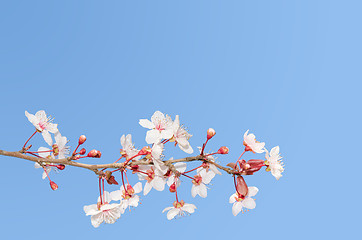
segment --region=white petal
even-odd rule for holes
[[[179,116],[180,115],[176,115],[175,119],[172,125],[172,129],[174,134],[178,131],[180,125]]]
[[[196,187],[193,183],[191,190],[191,194],[193,198],[194,197],[198,194],[197,185]]]
[[[29,121],[30,121],[36,128],[39,123],[39,120],[34,116],[36,115],[31,114],[26,111],[25,110],[25,114]],[[40,128],[39,130],[41,130]]]
[[[165,182],[162,178],[158,177],[155,177],[152,182],[152,184],[153,188],[154,188],[158,191],[163,191],[165,186]]]
[[[259,189],[256,187],[248,187],[248,192],[247,196],[249,197],[253,197],[254,196],[258,193]]]
[[[207,196],[207,188],[205,184],[200,184],[198,188],[198,192],[201,197],[206,198]]]
[[[42,133],[43,139],[44,137],[45,142],[51,146],[53,145],[53,142],[50,134],[47,130],[43,130]]]
[[[122,135],[120,139],[120,142],[123,149],[126,147],[125,140],[125,135]]]
[[[152,189],[152,185],[151,184],[147,182],[144,187],[144,195],[147,195],[150,191]]]
[[[110,194],[110,196],[113,201],[117,201],[122,199],[122,191],[120,190],[115,190],[117,191],[112,191]],[[123,186],[122,187],[123,189]]]
[[[185,152],[185,153],[192,154],[193,152],[193,150],[190,144],[187,142],[188,144],[185,146],[179,144],[179,148]]]
[[[139,196],[138,195],[134,195],[133,197],[129,199],[129,205],[135,207],[137,207],[139,202]]]
[[[164,213],[164,212],[174,208],[175,207],[165,207],[167,208],[163,209],[162,213]]]
[[[151,144],[159,142],[161,139],[161,134],[158,130],[152,129],[153,130],[149,130],[146,135],[146,139],[145,139],[148,144]]]
[[[175,169],[180,172],[182,173],[186,170],[187,164],[184,162],[181,162],[174,164]]]
[[[92,225],[96,228],[99,227],[100,224],[104,221],[104,217],[102,213],[99,213],[99,214],[91,216],[91,221]]]
[[[167,219],[170,220],[174,218],[174,217],[180,213],[180,209],[176,208],[169,210],[167,214]]]
[[[243,207],[250,209],[254,209],[256,207],[256,203],[255,203],[254,199],[247,197],[246,197],[241,203]]]
[[[156,126],[152,123],[152,122],[147,119],[140,119],[139,122],[140,125],[145,128],[152,129]]]
[[[159,121],[165,121],[166,119],[163,113],[159,111],[156,111],[151,118],[151,122],[153,123],[157,123]]]
[[[237,197],[236,193],[235,193],[231,195],[229,199],[229,203],[234,203],[236,201],[236,197]]]
[[[200,175],[202,178],[202,182],[206,184],[209,184],[211,180],[212,180],[215,175],[216,174],[212,171],[206,171],[205,169],[201,169],[203,170],[200,170]]]
[[[46,128],[49,132],[54,133],[58,132],[58,127],[57,129],[58,124],[48,123],[47,124]]]
[[[279,146],[275,146],[277,147],[272,148],[270,152],[271,157],[272,156],[279,155]]]
[[[142,184],[143,183],[140,182],[136,183],[133,187],[135,193],[140,193],[142,190]]]
[[[222,175],[221,173],[214,164],[210,164],[210,170],[214,172],[215,174]]]
[[[242,208],[242,204],[240,202],[236,202],[233,204],[232,211],[232,212],[234,216],[238,215]]]
[[[191,214],[192,212],[193,214],[196,208],[196,206],[192,204],[184,204],[184,206],[180,208],[185,211],[186,211]]]
[[[41,111],[38,111],[35,115],[36,118],[42,122],[46,122],[47,120],[46,114],[44,110],[39,110]]]
[[[161,131],[161,137],[165,139],[169,139],[172,138],[173,134],[173,130],[170,128],[168,129],[164,129],[166,130]]]
[[[88,205],[83,207],[83,209],[87,216],[91,214],[87,214],[90,212],[98,211],[97,206],[97,204],[91,204],[93,205]]]

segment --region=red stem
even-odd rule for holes
[[[187,175],[183,173],[180,174],[184,176],[185,176],[191,179],[196,181],[194,178]]]
[[[103,203],[102,199],[102,195],[101,182],[101,178],[99,178],[99,190],[100,196],[101,206]]]
[[[23,147],[24,149],[26,146],[26,145],[29,141],[38,131],[36,130],[29,138],[25,143]]]
[[[185,174],[193,171],[203,166],[201,164],[200,166],[188,171],[184,172]]]
[[[200,155],[203,155],[204,151],[204,150],[209,139],[207,139],[203,145]]]

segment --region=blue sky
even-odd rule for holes
[[[97,197],[97,179],[93,173],[81,169],[67,168],[63,173],[51,175],[60,187],[55,193],[41,177],[41,171],[33,168],[33,163],[1,156],[2,174],[0,203],[3,207],[0,222],[1,235],[8,239],[20,239],[38,236],[61,239],[77,236],[84,238],[118,237],[192,239],[224,237],[251,238],[306,239],[324,238],[337,239],[342,237],[357,238],[361,215],[359,170],[361,134],[361,33],[360,28],[362,3],[358,1],[303,1],[277,0],[272,1],[19,1],[4,1],[0,3],[0,77],[1,83],[0,104],[2,112],[0,128],[0,149],[17,151],[34,130],[24,115],[25,110],[34,113],[42,108],[53,116],[62,134],[68,137],[73,148],[80,134],[87,134],[86,148],[99,148],[103,154],[100,161],[87,160],[83,161],[108,163],[118,159],[121,135],[131,133],[137,147],[143,147],[146,130],[137,124],[140,118],[150,118],[156,109],[174,116],[179,113],[181,121],[193,136],[190,143],[195,148],[204,142],[206,128],[213,127],[218,133],[208,146],[207,151],[217,150],[222,144],[230,147],[230,154],[217,159],[222,165],[236,160],[242,150],[242,135],[248,129],[257,135],[258,139],[265,142],[268,150],[279,144],[286,168],[283,178],[278,181],[265,171],[246,177],[246,182],[260,190],[256,197],[257,207],[248,213],[234,217],[227,199],[234,191],[231,177],[224,174],[214,179],[207,199],[191,198],[189,182],[182,185],[180,194],[186,202],[194,203],[198,208],[191,216],[169,222],[161,211],[174,202],[172,193],[152,191],[142,198],[142,205],[113,224],[94,229],[82,209],[84,205],[93,204]],[[185,157],[179,149],[168,146],[166,157]],[[38,135],[32,143],[37,147],[46,145]],[[248,152],[245,158],[256,158]],[[110,192],[119,188],[109,187]]]

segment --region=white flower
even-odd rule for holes
[[[265,144],[264,142],[260,142],[256,141],[255,135],[253,134],[248,134],[249,130],[247,130],[244,135],[244,141],[243,143],[246,147],[246,151],[248,151],[250,150],[255,153],[262,153],[264,152],[264,148]]]
[[[175,201],[173,204],[173,207],[169,207],[165,208],[162,212],[163,213],[166,211],[168,211],[167,215],[167,219],[170,220],[177,216],[177,215],[182,216],[186,213],[184,212],[186,212],[190,214],[194,213],[196,206],[193,204],[188,204],[183,202],[185,201],[181,200],[180,202]]]
[[[103,222],[110,224],[112,224],[124,213],[124,209],[122,209],[121,204],[109,204],[110,200],[111,200],[110,195],[109,193],[105,191],[103,196],[101,197],[104,198],[104,202],[100,203],[100,197],[98,197],[98,204],[94,204],[86,206],[83,208],[87,216],[91,215],[91,222],[93,226],[97,228]]]
[[[58,156],[58,159],[62,159],[68,157],[70,150],[69,151],[69,146],[66,146],[66,145],[68,142],[66,137],[65,136],[61,136],[60,131],[56,132],[54,136],[55,138],[55,147],[53,144],[53,149],[55,157],[56,156]]]
[[[180,149],[189,154],[193,154],[193,150],[189,142],[188,141],[192,135],[187,132],[182,126],[180,126],[179,116],[177,114],[173,123],[172,127],[173,131],[173,137],[176,143],[179,145]]]
[[[172,121],[170,117],[165,115],[159,111],[156,111],[151,118],[151,122],[147,119],[140,119],[139,124],[143,127],[150,129],[152,129],[147,132],[146,137],[146,143],[151,144],[159,142],[163,139],[168,139],[172,137],[173,136],[172,125]]]
[[[52,145],[52,141],[51,136],[49,132],[54,133],[56,133],[58,131],[57,126],[57,124],[55,124],[51,123],[51,119],[47,117],[45,112],[43,110],[39,110],[35,115],[31,114],[26,111],[25,110],[25,114],[29,121],[35,126],[38,131],[42,133],[44,140],[50,145]]]
[[[140,165],[138,169],[140,171],[145,172],[143,173],[138,172],[138,176],[140,180],[147,180],[147,181],[144,187],[144,195],[147,195],[152,188],[156,189],[158,191],[163,191],[165,186],[166,181],[163,177],[163,173],[157,169],[156,170],[154,166],[146,165]]]
[[[203,168],[206,169],[207,173],[210,170],[216,174],[221,175],[222,175],[221,173],[215,165],[210,163],[205,162]],[[206,157],[208,161],[213,162],[215,162],[215,158],[211,155],[210,155]],[[198,147],[198,148],[201,154],[202,147]]]
[[[178,177],[176,177],[174,173],[171,170],[169,178],[167,180],[167,185],[170,186],[175,182],[176,188],[180,186],[181,182]],[[183,173],[186,169],[186,163],[182,162],[181,162],[173,164],[175,168],[178,172]],[[172,160],[172,159],[173,158],[169,159]]]
[[[194,180],[192,180],[193,186],[192,184],[191,193],[194,198],[197,194],[198,195],[201,197],[206,198],[207,196],[207,188],[205,184],[209,184],[212,179],[215,175],[212,171],[199,171],[198,175],[196,175],[194,176]]]
[[[243,196],[239,196],[239,194],[237,193],[235,193],[229,197],[229,203],[233,203],[232,212],[234,216],[238,215],[241,210],[243,213],[243,208],[254,209],[256,205],[255,200],[250,197],[252,197],[256,195],[258,191],[258,188],[256,187],[248,187],[248,194],[247,194],[244,199]]]
[[[121,206],[124,210],[129,207],[137,207],[139,203],[140,197],[136,194],[141,192],[142,190],[142,183],[138,181],[132,188],[131,185],[127,184],[126,188],[126,192],[123,186],[121,186],[121,189],[110,193],[111,197],[111,199],[116,201],[120,199]]]
[[[40,147],[38,150],[38,155],[43,158],[54,159],[54,154],[53,156],[52,150],[44,147]],[[44,170],[42,174],[42,179],[45,179],[53,167],[49,166],[44,166],[46,167],[41,166],[39,163],[35,163],[34,166],[36,168],[42,168]]]
[[[122,149],[123,153],[127,155],[126,158],[129,159],[133,157],[138,154],[139,150],[135,149],[135,148],[132,142],[132,138],[131,134],[126,135],[128,136],[122,135],[122,136],[120,140],[122,147]],[[139,156],[134,158],[135,160],[139,160],[141,156]]]
[[[275,146],[277,147],[272,148],[270,152],[270,155],[267,149],[265,149],[266,153],[265,155],[266,159],[266,165],[268,166],[267,170],[270,170],[272,175],[278,180],[279,180],[282,175],[281,173],[285,170],[284,169],[283,164],[281,160],[282,158],[279,153],[279,146]]]

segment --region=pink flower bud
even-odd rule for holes
[[[90,151],[87,155],[87,157],[91,157],[95,158],[97,156],[98,152],[98,151],[94,149]]]
[[[228,154],[229,150],[226,146],[222,146],[218,151],[217,153],[222,154]]]
[[[101,158],[101,152],[99,151],[97,151],[97,156],[96,154],[95,158]]]
[[[213,128],[209,128],[207,131],[207,138],[208,140],[212,138],[216,133],[214,129]]]
[[[59,164],[55,166],[60,170],[64,170],[65,169],[65,165],[63,164]]]
[[[242,176],[238,176],[237,178],[237,182],[236,189],[239,196],[239,197],[244,198],[245,198],[245,197],[248,193],[248,187]]]
[[[86,141],[86,136],[85,135],[81,135],[79,138],[79,140],[78,144],[81,145]]]
[[[84,148],[82,148],[79,152],[80,155],[84,155],[86,153],[86,149]]]
[[[50,185],[52,190],[54,190],[54,191],[58,189],[58,185],[54,182],[52,181],[50,181]]]
[[[174,183],[169,187],[169,191],[172,192],[176,192],[176,184]]]

